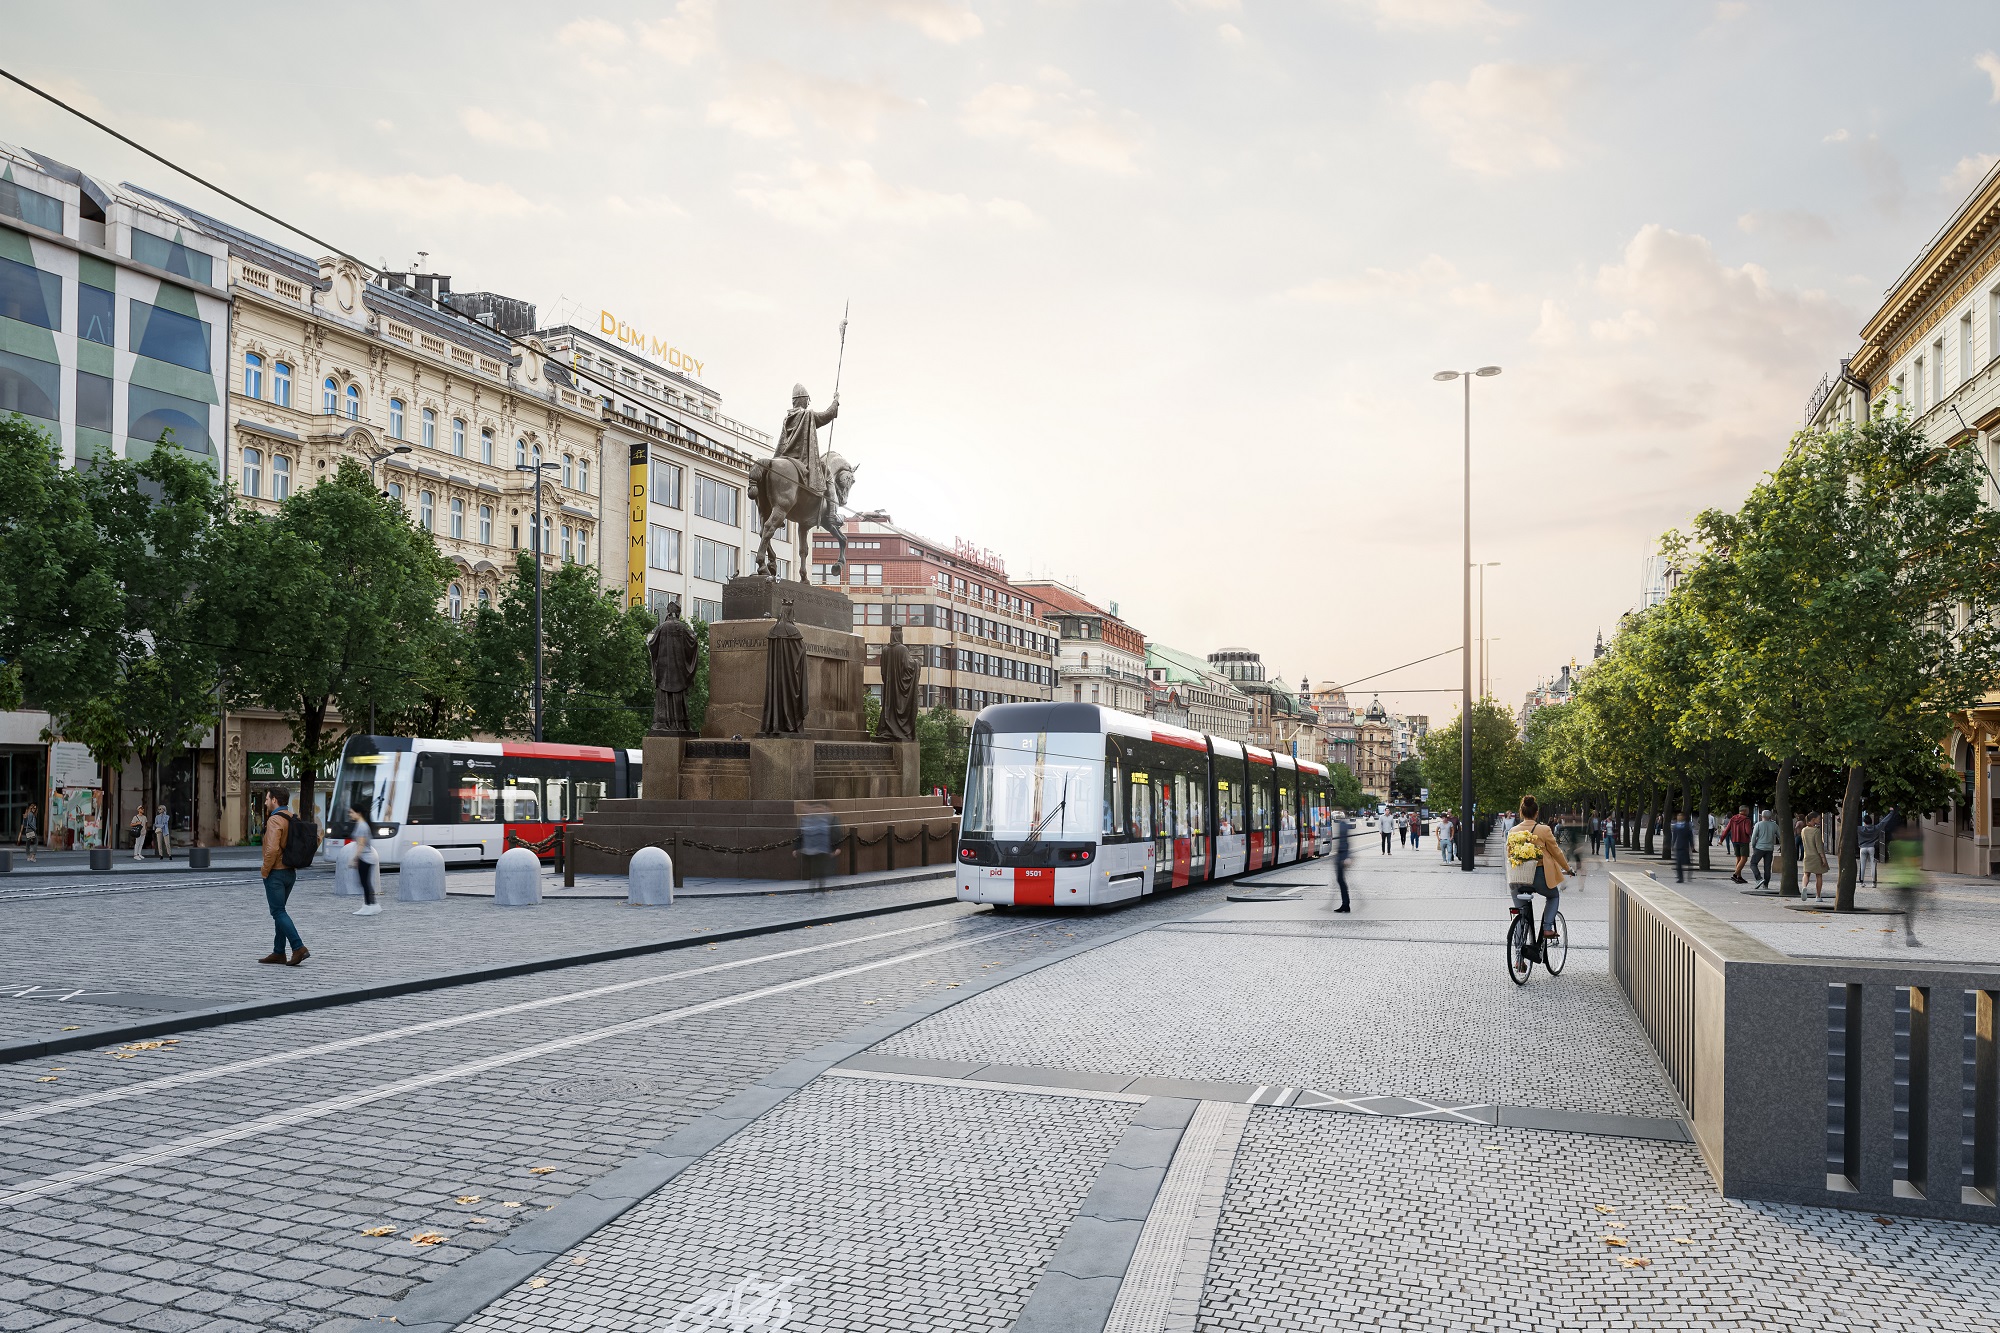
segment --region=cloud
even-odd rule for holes
[[[1718,0],[1713,11],[1714,19],[1719,23],[1733,22],[1748,13],[1749,5],[1742,0]]]
[[[597,47],[623,44],[627,38],[624,30],[617,24],[601,18],[585,18],[572,21],[558,31],[558,43],[565,46]]]
[[[790,164],[789,183],[781,184],[756,177],[738,186],[738,194],[754,207],[782,221],[799,226],[824,230],[857,220],[918,226],[972,215],[975,207],[964,193],[943,193],[885,182],[870,163],[858,159],[828,165],[800,160]],[[1009,206],[997,200],[987,205],[989,212],[998,203],[1003,211]]]
[[[642,48],[661,56],[674,65],[690,66],[701,56],[715,50],[714,0],[679,0],[673,16],[638,25],[638,38]]]
[[[552,142],[546,127],[529,118],[493,112],[479,107],[466,106],[460,109],[459,118],[462,128],[472,137],[480,141],[518,148],[548,149]]]
[[[1520,21],[1520,15],[1496,9],[1488,0],[1347,0],[1348,6],[1371,14],[1376,28],[1383,30],[1428,31],[1459,29],[1483,26],[1510,26]]]
[[[550,206],[532,201],[507,184],[469,181],[456,174],[426,177],[410,173],[384,175],[369,171],[311,171],[304,177],[309,187],[357,211],[397,214],[410,221],[463,220],[467,217],[516,217],[557,212]]]
[[[1966,194],[1980,182],[2000,159],[2000,157],[1990,153],[1977,153],[1961,158],[1952,171],[1941,177],[1941,185],[1948,191],[1956,195]]]
[[[1245,41],[1243,32],[1233,24],[1225,23],[1218,26],[1216,31],[1219,39],[1228,44],[1235,45],[1241,45]]]
[[[1838,128],[1823,137],[1823,143],[1839,143],[1846,142],[1850,137],[1849,131],[1844,128]]]
[[[687,211],[670,197],[662,195],[628,197],[618,194],[608,194],[602,200],[602,210],[606,215],[625,218],[688,217]]]
[[[1041,226],[1041,220],[1026,204],[1016,200],[995,198],[983,205],[983,211],[989,216],[1024,230]]]
[[[1060,70],[1041,71],[1043,87],[996,83],[987,85],[964,103],[960,124],[976,137],[1018,142],[1037,152],[1072,165],[1118,174],[1133,174],[1139,169],[1136,157],[1139,146],[1136,116],[1120,112],[1115,125],[1098,110],[1089,91],[1071,92],[1065,85],[1068,78]]]
[[[883,19],[908,24],[932,39],[953,45],[983,34],[983,25],[977,14],[964,5],[947,0],[838,0],[837,9],[856,19]]]
[[[2000,103],[2000,56],[1991,51],[1987,51],[1974,58],[1975,67],[1986,74],[1991,82],[1992,91],[1990,100],[1994,103]]]
[[[1458,267],[1440,255],[1433,254],[1405,269],[1365,268],[1357,276],[1325,278],[1285,291],[1283,299],[1294,302],[1361,305],[1434,303],[1440,298],[1462,307],[1492,308],[1500,304],[1490,282],[1461,283]]]
[[[1578,77],[1571,67],[1495,62],[1474,67],[1463,85],[1441,80],[1421,87],[1410,94],[1411,105],[1429,128],[1447,141],[1450,161],[1482,175],[1503,176],[1527,169],[1554,170],[1566,164],[1568,157],[1560,143],[1566,132],[1565,109]]]
[[[1753,210],[1741,215],[1736,222],[1740,230],[1751,235],[1773,234],[1792,244],[1833,241],[1835,235],[1831,225],[1817,214],[1795,209]]]
[[[759,62],[735,71],[730,89],[707,106],[708,121],[754,137],[788,137],[798,131],[794,111],[804,112],[828,129],[855,140],[873,141],[883,116],[920,107],[922,103],[881,88],[796,70],[775,62]]]

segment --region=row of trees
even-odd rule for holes
[[[1899,409],[1831,431],[1802,433],[1735,511],[1709,510],[1661,542],[1676,579],[1665,602],[1626,619],[1603,658],[1583,672],[1571,701],[1535,711],[1522,734],[1505,708],[1488,699],[1473,708],[1476,801],[1483,812],[1508,808],[1529,790],[1550,807],[1614,812],[1626,837],[1651,847],[1655,828],[1673,811],[1697,816],[1768,797],[1781,828],[1789,829],[1793,808],[1841,810],[1837,905],[1852,909],[1863,804],[1911,813],[1946,806],[1958,786],[1944,747],[1958,717],[1982,699],[2000,674],[2000,514],[1985,499],[1990,474],[1972,435],[1939,446]],[[1433,798],[1454,809],[1459,786],[1459,724],[1428,736],[1421,754]],[[1783,891],[1797,893],[1797,866],[1787,857]]]
[[[197,742],[227,708],[266,707],[288,718],[308,809],[317,767],[336,756],[350,733],[457,737],[531,734],[534,644],[534,561],[524,552],[497,601],[456,620],[438,610],[457,570],[400,504],[381,496],[369,471],[348,460],[321,483],[294,492],[271,517],[233,504],[207,463],[164,446],[137,460],[106,458],[66,470],[49,438],[16,417],[0,421],[0,493],[11,497],[0,519],[0,709],[32,704],[51,713],[53,733],[88,746],[97,761],[118,769],[136,754],[156,795],[162,766]],[[543,573],[543,738],[566,743],[638,747],[650,722],[653,684],[645,644],[654,617],[600,587],[596,569],[571,563]],[[966,727],[950,709],[937,709],[920,719],[925,784],[955,789],[963,777]],[[698,727],[707,701],[706,653],[689,704]]]

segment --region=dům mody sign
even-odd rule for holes
[[[656,337],[650,337],[641,331],[618,319],[610,311],[600,310],[600,333],[676,370],[698,378],[702,373],[704,363],[677,348],[671,347]]]

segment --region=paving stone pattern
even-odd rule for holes
[[[2000,1305],[2000,1228],[1899,1219],[1884,1227],[1863,1214],[1728,1201],[1716,1196],[1692,1146],[1257,1109],[1240,1146],[1208,1275],[1199,1328],[1207,1333],[1370,1329],[1431,1330],[1825,1330],[1993,1330]],[[1624,1268],[1620,1257],[1647,1258],[1648,1268]],[[1627,1240],[1623,1249],[1603,1244],[1606,1234]]]
[[[825,1079],[812,1085],[541,1273],[546,1287],[520,1287],[462,1327],[469,1333],[590,1333],[663,1328],[688,1305],[749,1275],[804,1278],[784,1295],[795,1310],[787,1330],[1007,1329],[1136,1107],[1131,1104],[870,1081]]]
[[[1500,947],[1234,934],[1174,928],[1146,933],[1040,971],[927,1020],[879,1047],[883,1054],[1100,1070],[1260,1084],[1275,1080],[1345,1094],[1387,1094],[1646,1116],[1679,1116],[1679,1102],[1607,968],[1606,954],[1576,949],[1564,974],[1517,988],[1507,979]]]

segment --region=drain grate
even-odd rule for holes
[[[540,1099],[580,1104],[609,1103],[649,1099],[662,1091],[661,1084],[647,1079],[604,1077],[578,1077],[545,1084],[532,1090],[532,1095]]]

